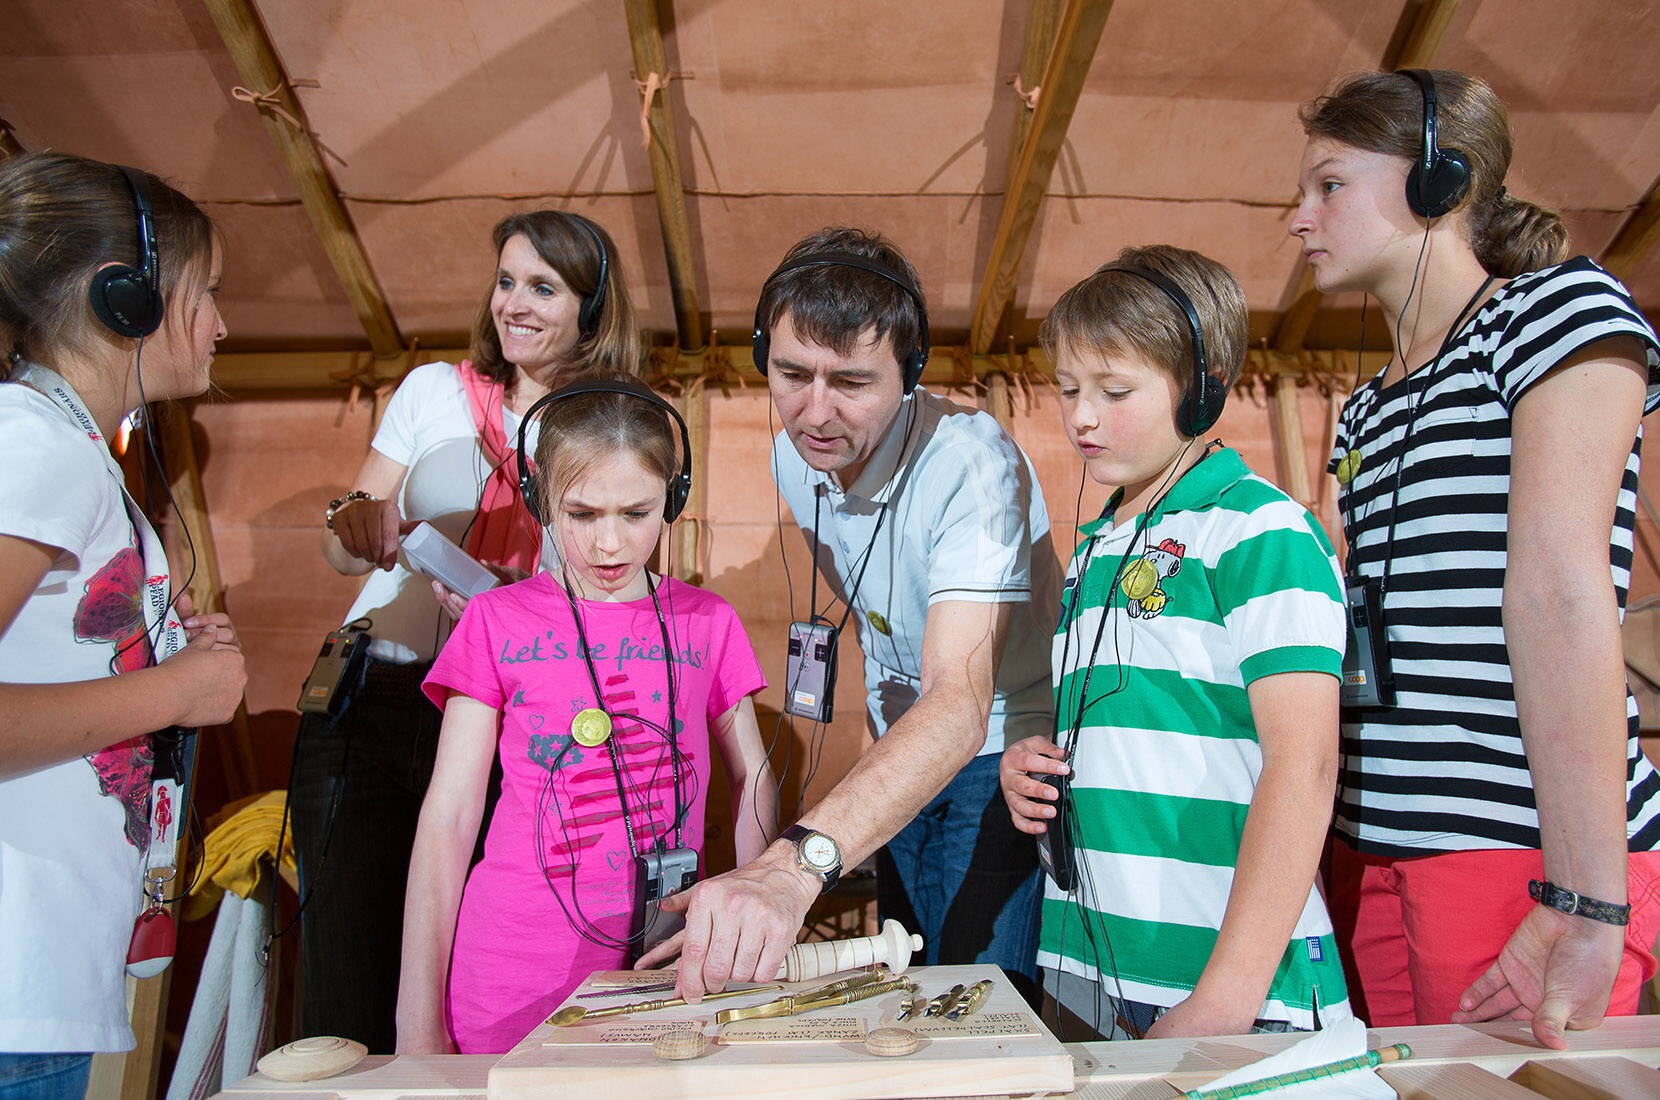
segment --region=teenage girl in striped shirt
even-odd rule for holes
[[[1359,1014],[1376,1026],[1529,1017],[1542,1044],[1564,1047],[1563,1031],[1636,1010],[1640,984],[1655,973],[1660,782],[1636,744],[1636,711],[1624,683],[1620,626],[1630,576],[1641,418],[1660,398],[1656,336],[1619,282],[1583,256],[1569,260],[1561,218],[1504,190],[1513,146],[1503,106],[1485,82],[1459,72],[1359,74],[1305,107],[1299,205],[1291,224],[1322,293],[1361,292],[1377,299],[1396,351],[1379,377],[1358,388],[1345,407],[1331,464],[1340,481],[1350,589],[1364,582],[1380,593],[1394,683],[1394,706],[1346,713],[1329,897]]]

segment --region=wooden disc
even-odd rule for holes
[[[699,1057],[707,1051],[708,1040],[702,1031],[689,1028],[685,1030],[669,1032],[659,1036],[652,1044],[654,1053],[660,1058],[670,1060],[687,1060]]]
[[[881,1027],[868,1032],[865,1041],[865,1046],[868,1052],[874,1055],[885,1057],[895,1057],[909,1055],[919,1047],[919,1039],[916,1033],[910,1029],[895,1027]]]
[[[367,1055],[366,1047],[360,1042],[329,1036],[297,1040],[269,1052],[257,1061],[257,1070],[265,1076],[282,1081],[310,1081],[337,1075],[353,1067]]]

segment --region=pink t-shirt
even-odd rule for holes
[[[597,704],[567,595],[553,575],[543,574],[475,597],[424,681],[426,694],[441,707],[452,689],[502,711],[498,749],[503,772],[501,794],[487,833],[484,856],[466,881],[456,929],[446,1007],[449,1027],[461,1053],[504,1053],[536,1027],[576,984],[595,970],[625,967],[627,950],[591,942],[578,927],[614,943],[628,937],[633,917],[634,868],[610,746],[614,746],[637,850],[676,845],[674,771],[668,743],[669,695],[662,632],[650,597],[619,603],[578,600],[582,626],[614,729],[610,745],[591,748],[573,742],[570,725],[576,713]],[[710,765],[709,723],[766,684],[747,636],[732,607],[718,596],[671,579],[658,583],[657,597],[671,641],[683,798],[682,845],[701,851]]]

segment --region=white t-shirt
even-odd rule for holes
[[[492,470],[479,442],[457,366],[443,361],[416,367],[403,380],[389,402],[371,445],[374,450],[408,469],[398,499],[400,511],[406,520],[426,521],[456,544],[461,546]],[[453,625],[436,603],[428,577],[412,570],[401,555],[392,571],[371,571],[343,623],[369,617],[373,656],[402,663],[432,659]],[[503,406],[503,424],[510,446],[516,446],[520,417]],[[525,445],[533,455],[540,421],[531,423]],[[554,560],[549,540],[544,534],[543,561]]]
[[[1061,578],[1041,489],[1027,456],[989,414],[961,406],[919,387],[906,399],[854,485],[843,488],[837,480],[808,466],[783,431],[774,440],[772,467],[776,484],[810,548],[817,504],[822,563],[835,604],[827,613],[838,623],[845,615],[855,629],[864,654],[869,723],[874,736],[882,736],[922,695],[922,645],[930,607],[942,600],[1013,604],[1009,635],[996,669],[986,739],[978,755],[994,755],[1027,736],[1052,733],[1053,700],[1047,645],[1059,603]],[[846,614],[845,599],[856,586],[853,613]]]
[[[125,1005],[124,965],[132,928],[141,904],[141,847],[146,838],[151,751],[147,737],[0,781],[0,1052],[123,1051],[134,1046]],[[43,394],[19,384],[0,384],[0,532],[63,550],[0,639],[0,683],[54,683],[93,680],[150,663],[141,596],[147,571],[123,497],[95,443]]]

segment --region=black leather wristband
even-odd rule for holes
[[[1605,902],[1563,889],[1547,881],[1529,880],[1528,890],[1530,897],[1545,906],[1571,915],[1575,915],[1610,925],[1624,926],[1629,923],[1630,905]]]

